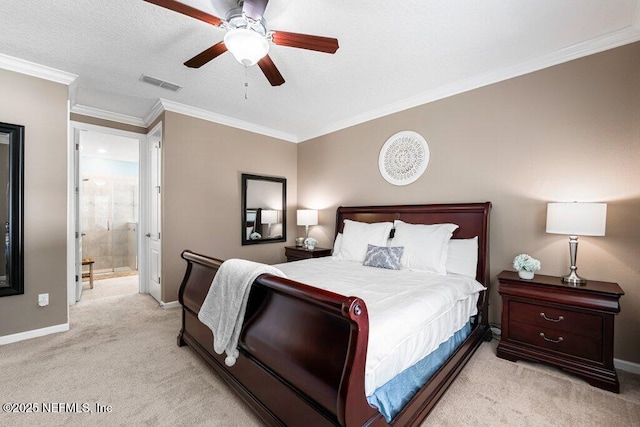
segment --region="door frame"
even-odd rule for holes
[[[163,139],[163,122],[159,121],[156,125],[147,132],[145,140],[140,152],[142,162],[140,170],[141,176],[140,189],[141,205],[140,214],[144,220],[144,224],[139,227],[139,232],[141,243],[141,253],[140,258],[144,259],[144,268],[140,267],[140,273],[141,289],[144,289],[144,293],[150,293],[150,277],[151,261],[149,256],[150,252],[150,242],[146,235],[150,231],[152,224],[151,216],[152,202],[150,187],[152,169],[151,165],[150,146],[155,140],[159,139],[161,144]],[[162,301],[162,293],[163,285],[160,281],[160,295],[157,301],[161,307],[168,308],[168,305]],[[157,225],[158,231],[162,231],[162,216],[160,212],[159,222]],[[158,247],[160,259],[162,258],[162,246],[161,237]],[[160,180],[159,185],[162,186],[162,162],[159,169]],[[162,262],[159,266],[160,272],[159,276],[162,277]]]
[[[67,180],[68,184],[69,208],[67,213],[68,219],[67,254],[74,253],[69,259],[68,272],[72,272],[67,279],[67,299],[68,305],[74,305],[76,301],[76,285],[75,274],[77,262],[81,264],[82,260],[76,259],[75,248],[76,241],[75,230],[77,205],[75,195],[75,173],[79,171],[79,162],[76,162],[74,151],[75,147],[74,134],[76,130],[97,132],[126,137],[138,140],[139,156],[139,173],[138,180],[139,184],[138,205],[138,227],[137,232],[138,270],[140,274],[146,269],[146,261],[142,255],[142,239],[140,233],[140,229],[146,229],[146,219],[142,212],[143,208],[142,185],[142,178],[146,172],[146,165],[143,160],[147,158],[142,156],[142,150],[146,148],[147,135],[138,133],[70,120],[69,124],[68,147],[68,158],[69,164]],[[139,293],[146,293],[143,276],[139,274]]]
[[[82,130],[78,128],[73,128],[72,132],[73,158],[74,164],[73,175],[73,184],[74,188],[73,195],[73,207],[74,219],[73,223],[74,229],[74,272],[75,284],[74,297],[76,302],[80,301],[82,292],[82,262],[76,261],[82,258],[82,222],[80,214],[81,210],[80,202],[82,201],[82,181],[80,171],[80,152],[79,147]]]

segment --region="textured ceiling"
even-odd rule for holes
[[[272,45],[270,55],[287,82],[279,87],[271,87],[257,66],[245,69],[227,52],[199,69],[188,69],[183,62],[223,39],[224,30],[139,0],[28,0],[1,0],[0,5],[0,53],[78,75],[70,89],[71,106],[83,106],[145,119],[159,99],[192,107],[230,120],[283,135],[285,140],[300,141],[425,102],[640,39],[638,0],[406,0],[402,2],[385,0],[349,1],[338,0],[270,1],[264,16],[270,29],[328,36],[338,38],[340,47],[335,55]],[[227,0],[183,0],[188,4],[222,18],[236,2]],[[176,93],[142,83],[138,80],[143,73],[184,86]],[[245,99],[244,79],[248,81],[248,99]]]

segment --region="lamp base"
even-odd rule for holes
[[[562,278],[562,281],[570,284],[574,286],[578,286],[583,285],[587,283],[586,279],[584,279],[578,276],[574,269],[569,275]]]
[[[571,271],[569,275],[562,278],[562,281],[574,286],[578,286],[586,284],[586,280],[579,277],[576,272],[577,269],[576,264],[577,253],[578,243],[578,236],[573,235],[569,236],[570,255],[570,259],[571,263],[570,270]]]

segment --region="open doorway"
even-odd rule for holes
[[[79,163],[81,189],[79,189],[80,216],[82,235],[83,291],[86,299],[93,299],[95,294],[109,296],[125,293],[137,292],[139,288],[138,269],[139,167],[139,141],[133,138],[94,131],[80,132]]]
[[[76,302],[129,293],[147,292],[139,279],[139,271],[144,268],[145,262],[141,259],[140,224],[141,215],[140,196],[140,167],[144,168],[140,160],[140,152],[145,135],[121,130],[72,121],[70,125],[70,194],[71,198],[69,223],[74,235],[70,235],[73,264],[68,267],[73,270],[68,283],[68,303],[73,306]]]

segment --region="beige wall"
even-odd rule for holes
[[[640,44],[636,43],[365,123],[298,145],[170,112],[163,114],[164,144],[163,175],[163,301],[175,301],[186,263],[178,256],[184,248],[221,258],[240,257],[268,263],[284,262],[284,243],[247,246],[240,245],[240,174],[246,172],[287,178],[288,245],[301,231],[295,225],[295,207],[321,209],[319,226],[311,227],[310,235],[319,239],[321,247],[331,244],[336,206],[342,205],[493,201],[491,236],[492,276],[507,267],[518,252],[527,252],[541,259],[544,274],[565,274],[568,263],[567,238],[544,233],[545,202],[565,200],[608,201],[607,237],[580,238],[579,271],[586,278],[619,282],[627,294],[621,299],[622,311],[616,322],[616,358],[640,363],[639,317],[640,303],[640,121]],[[66,323],[66,268],[67,86],[0,69],[0,89],[6,102],[0,103],[0,121],[25,125],[25,295],[0,298],[0,336]],[[378,153],[387,137],[400,130],[416,130],[426,137],[431,150],[431,162],[423,177],[407,187],[395,187],[385,182],[377,170]],[[491,320],[499,324],[500,302],[493,282]],[[37,307],[37,293],[50,293],[50,306]],[[95,123],[74,115],[72,119],[101,125],[105,122]]]
[[[163,302],[177,300],[177,292],[187,264],[180,257],[180,253],[186,249],[224,259],[238,257],[271,264],[285,261],[284,252],[285,243],[276,243],[241,246],[242,223],[241,218],[241,173],[247,173],[287,178],[287,238],[290,245],[296,237],[295,214],[296,205],[297,145],[291,143],[171,112],[164,113],[163,157],[163,171],[162,252]]]
[[[333,235],[335,208],[340,205],[437,203],[493,201],[491,221],[491,277],[508,268],[514,256],[522,251],[541,259],[542,274],[559,275],[567,273],[569,263],[568,237],[545,233],[546,202],[551,201],[602,201],[608,203],[606,237],[580,238],[578,261],[579,273],[586,278],[618,282],[627,293],[621,300],[622,311],[616,320],[615,358],[640,363],[640,247],[640,43],[636,43],[381,118],[300,144],[298,152],[298,199],[300,206],[321,209],[320,226],[312,228],[310,234],[319,239],[321,247],[330,244]],[[378,172],[378,154],[386,139],[400,130],[416,130],[428,140],[432,158],[425,174],[415,183],[402,187],[389,185]],[[494,279],[491,300],[491,323],[500,323],[501,306]]]
[[[24,295],[9,296],[0,298],[0,336],[67,323],[67,258],[66,253],[67,233],[67,86],[36,78],[0,69],[0,91],[4,100],[0,103],[0,121],[25,126],[24,209],[24,270],[25,274]],[[39,293],[49,293],[50,303],[48,307],[38,307],[37,300]]]

